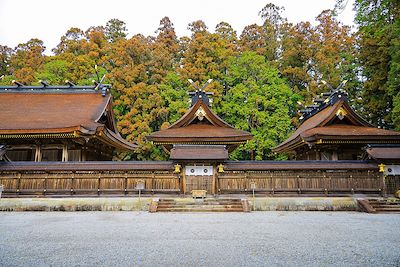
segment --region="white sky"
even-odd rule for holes
[[[221,21],[225,21],[232,25],[239,35],[245,26],[255,23],[261,24],[261,19],[257,14],[267,3],[271,2],[286,9],[283,15],[291,22],[309,21],[315,24],[315,18],[322,10],[333,9],[336,0],[204,0],[90,0],[66,0],[62,1],[50,0],[0,0],[0,44],[13,47],[32,38],[38,38],[44,41],[47,55],[59,42],[60,38],[70,27],[76,27],[85,30],[91,26],[105,25],[107,21],[113,18],[117,18],[125,22],[130,36],[139,33],[146,35],[153,35],[163,17],[168,16],[174,24],[178,36],[190,35],[187,26],[190,22],[197,20],[204,20],[210,31],[214,31],[215,26]],[[354,13],[352,9],[354,0],[349,0],[347,7],[339,16],[339,20],[348,25],[353,25]]]

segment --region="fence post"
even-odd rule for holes
[[[128,184],[127,179],[128,181],[127,175],[127,171],[125,171],[124,176],[124,194],[126,197],[127,193],[127,182]]]
[[[98,178],[97,192],[98,196],[100,196],[100,192],[101,178],[101,171],[99,171]]]
[[[19,171],[18,175],[17,186],[17,195],[21,194],[20,193],[20,191],[21,177],[22,175]]]
[[[153,194],[154,194],[155,184],[155,171],[152,171],[152,175],[151,186],[152,188],[151,189]]]
[[[380,174],[381,178],[380,176],[381,186],[381,194],[384,198],[385,197],[387,196],[386,187],[386,176],[384,172],[381,172]]]
[[[43,193],[44,197],[46,194],[48,183],[47,185],[48,179],[48,172],[45,172],[44,185]]]
[[[73,171],[71,174],[71,189],[70,190],[72,196],[74,192],[74,176],[75,172]]]

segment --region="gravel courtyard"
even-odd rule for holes
[[[152,214],[145,212],[1,212],[0,216],[0,266],[400,266],[400,214],[384,214],[374,215],[352,212],[266,212],[238,213],[160,213]]]

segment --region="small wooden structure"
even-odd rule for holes
[[[176,163],[182,165],[182,172],[178,171],[183,176],[183,194],[199,190],[207,191],[208,194],[217,194],[216,181],[217,172],[223,172],[223,167],[217,170],[217,166],[227,160],[229,156],[228,153],[234,149],[239,145],[244,143],[251,139],[252,135],[248,132],[236,129],[224,121],[214,113],[212,111],[209,104],[208,94],[201,90],[198,90],[191,94],[192,98],[192,105],[189,111],[167,129],[152,133],[146,138],[156,144],[163,145],[170,154],[170,159]]]
[[[111,160],[116,151],[133,151],[137,146],[124,140],[119,134],[116,126],[112,109],[112,98],[109,92],[109,85],[93,86],[77,86],[73,85],[59,86],[50,86],[44,83],[43,86],[0,86],[0,144],[6,146],[5,156],[12,161],[76,161]]]

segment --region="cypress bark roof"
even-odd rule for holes
[[[224,121],[214,113],[211,110],[200,98],[189,110],[189,111],[167,129],[155,132],[146,137],[147,139],[157,144],[177,144],[181,143],[190,144],[237,144],[246,142],[248,140],[252,139],[252,135],[248,132],[236,129]]]
[[[346,98],[339,98],[335,97],[333,102],[325,106],[315,114],[305,120],[299,127],[290,137],[273,149],[276,152],[288,152],[293,150],[298,147],[305,145],[312,146],[315,144],[332,143],[366,143],[382,143],[389,142],[400,143],[400,132],[389,130],[381,129],[374,127],[359,116],[349,105]]]
[[[389,163],[399,163],[400,161],[400,146],[398,145],[373,145],[375,146],[370,146],[366,148],[366,151],[369,156],[374,159],[382,162]]]
[[[130,143],[123,139],[117,131],[112,110],[112,98],[110,94],[95,90],[75,90],[71,89],[53,90],[30,90],[27,88],[20,88],[17,90],[5,90],[0,92],[0,139],[8,138],[36,138],[75,137],[93,137],[98,139],[102,142],[121,150],[134,150],[138,145]]]

